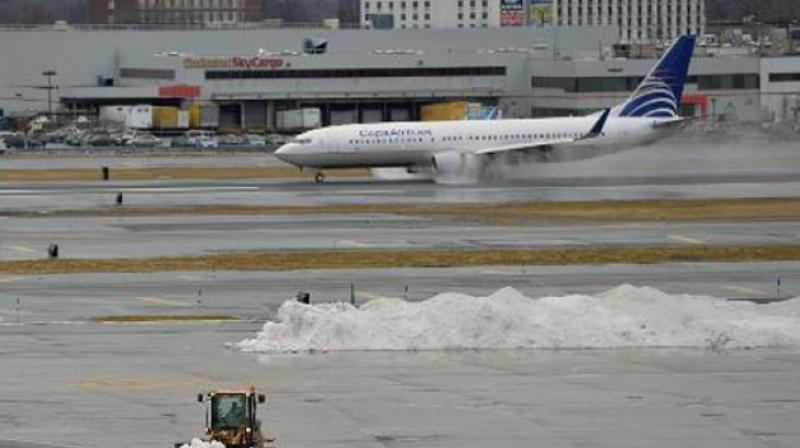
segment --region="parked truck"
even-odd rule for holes
[[[168,106],[156,106],[144,104],[135,106],[123,105],[113,105],[101,107],[99,113],[99,120],[104,123],[118,124],[130,129],[134,129],[143,130],[147,129],[162,130],[189,129],[190,125],[190,111]]]
[[[279,132],[300,132],[321,127],[321,112],[319,108],[303,108],[281,111],[277,112],[276,117],[276,130]]]
[[[439,121],[473,119],[492,119],[495,108],[487,107],[479,103],[463,101],[452,101],[446,102],[429,104],[421,107],[420,111],[421,121]]]

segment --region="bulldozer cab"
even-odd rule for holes
[[[253,401],[246,394],[230,394],[222,393],[211,396],[210,411],[210,427],[212,430],[233,429],[247,426],[256,412]]]
[[[261,394],[256,394],[254,386],[244,390],[225,390],[213,391],[205,395],[200,393],[197,400],[206,404],[206,435],[208,440],[221,442],[228,448],[249,448],[263,446],[265,441],[262,437],[260,422],[257,418],[257,405],[265,402],[265,396]]]

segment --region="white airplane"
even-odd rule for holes
[[[467,172],[478,172],[496,158],[537,162],[562,162],[595,157],[657,141],[681,126],[686,121],[677,114],[695,44],[695,36],[681,36],[670,48],[628,99],[618,106],[588,116],[540,119],[510,119],[490,121],[391,122],[334,126],[314,130],[301,134],[274,153],[279,159],[294,165],[316,171],[316,182],[323,181],[322,170],[329,168],[403,168],[411,175],[429,167],[437,183]]]

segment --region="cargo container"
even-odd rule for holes
[[[178,113],[178,119],[177,128],[182,129],[189,129],[189,111],[187,110],[179,110]]]
[[[112,105],[108,106],[102,106],[99,111],[99,120],[103,123],[113,123],[125,125],[132,108],[131,106],[117,105]]]
[[[153,106],[149,105],[137,105],[131,107],[130,111],[126,119],[125,124],[127,128],[138,129],[149,129],[153,127]]]
[[[319,108],[304,108],[276,112],[276,130],[280,132],[297,132],[321,127],[321,112]]]
[[[216,129],[219,125],[219,108],[216,104],[208,103],[195,103],[189,108],[188,113],[189,128],[194,129]]]
[[[152,118],[152,127],[155,129],[174,129],[178,128],[178,108],[165,106],[156,106],[152,108],[153,115]]]
[[[468,118],[468,112],[471,110],[479,109],[483,106],[479,103],[472,103],[465,101],[452,101],[450,102],[436,103],[423,106],[420,111],[420,116],[422,121],[440,121],[463,120]]]

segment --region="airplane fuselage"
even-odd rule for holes
[[[300,135],[290,143],[280,148],[276,154],[283,160],[296,165],[313,169],[371,167],[429,167],[435,154],[454,152],[471,153],[485,149],[530,143],[535,146],[547,142],[581,137],[591,128],[598,116],[540,119],[516,119],[485,121],[393,122],[334,126],[310,131]],[[566,161],[592,157],[650,143],[663,137],[666,132],[655,127],[656,123],[667,120],[655,118],[632,118],[610,117],[600,135],[589,140],[570,143],[568,154],[560,154],[548,161]]]

